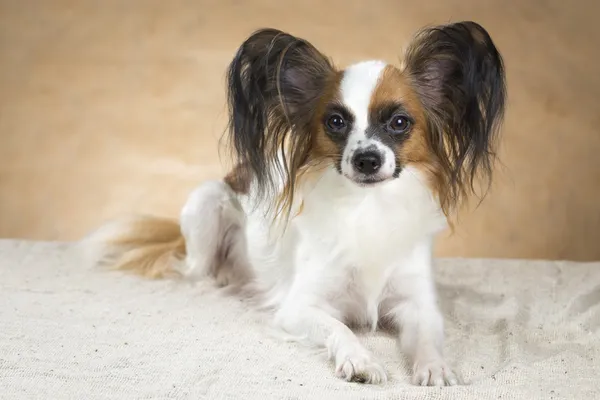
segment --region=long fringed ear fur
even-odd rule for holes
[[[261,29],[250,35],[239,48],[228,69],[227,80],[229,115],[229,139],[238,168],[242,168],[253,181],[254,195],[268,202],[283,189],[287,202],[291,202],[297,173],[307,161],[312,141],[311,124],[317,111],[320,97],[333,71],[333,67],[329,60],[307,41],[275,29]],[[277,187],[282,178],[287,183],[285,188]]]
[[[504,65],[500,54],[487,31],[476,22],[466,21],[424,29],[418,33],[405,53],[405,69],[424,106],[428,125],[428,141],[435,158],[440,200],[443,209],[446,213],[468,194],[475,192],[474,181],[479,174],[487,180],[488,189],[491,183],[493,162],[495,157],[495,144],[504,115],[506,91]]]

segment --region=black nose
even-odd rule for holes
[[[353,164],[356,170],[361,173],[368,174],[372,174],[379,170],[381,166],[382,162],[380,154],[376,152],[371,151],[367,151],[356,154],[353,159]]]

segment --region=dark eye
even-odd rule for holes
[[[340,132],[344,131],[346,126],[346,122],[344,120],[340,115],[336,114],[329,116],[326,121],[326,125],[329,130],[333,132]]]
[[[395,133],[403,133],[407,131],[410,126],[410,122],[408,118],[406,116],[400,115],[396,115],[390,120],[389,125],[390,130],[394,132]]]

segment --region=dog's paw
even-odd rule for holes
[[[441,359],[431,361],[421,364],[416,364],[412,380],[413,384],[423,386],[454,386],[459,384],[459,381],[457,377],[450,367]]]
[[[387,382],[387,375],[385,370],[382,365],[375,361],[371,355],[365,351],[358,351],[349,353],[339,359],[336,363],[336,376],[350,382],[354,382],[370,384],[383,384]]]

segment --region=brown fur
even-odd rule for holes
[[[105,242],[108,249],[101,263],[106,265],[113,269],[128,271],[152,279],[157,279],[180,276],[180,272],[176,269],[176,263],[184,258],[186,254],[186,247],[184,238],[181,233],[179,225],[176,221],[164,218],[152,217],[143,217],[127,223],[126,228],[110,238]]]
[[[319,104],[317,116],[314,122],[311,158],[314,164],[322,163],[325,161],[330,161],[337,162],[341,156],[341,150],[331,139],[326,133],[322,121],[325,112],[325,108],[328,103],[335,102],[340,94],[340,86],[343,76],[343,71],[337,71],[333,73]]]
[[[397,144],[396,153],[400,159],[396,161],[406,165],[411,165],[417,168],[424,174],[433,193],[439,198],[444,198],[446,194],[443,171],[429,140],[430,135],[425,116],[425,111],[417,94],[411,85],[409,79],[403,72],[392,65],[388,65],[384,70],[377,86],[374,91],[369,105],[370,113],[374,113],[380,106],[393,102],[401,103],[415,120],[414,124],[407,139]]]
[[[250,188],[252,176],[251,177],[251,172],[246,164],[238,164],[225,176],[224,181],[235,193],[240,194],[247,194]]]

